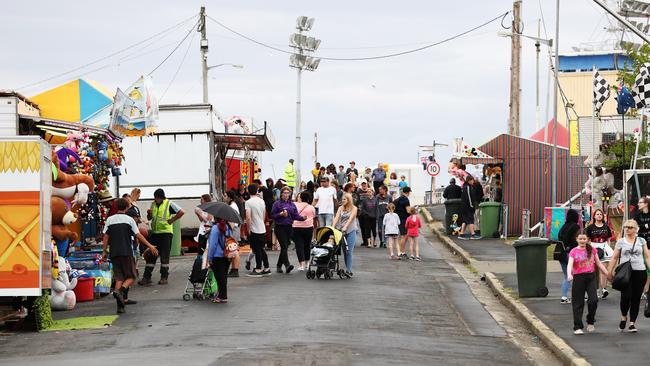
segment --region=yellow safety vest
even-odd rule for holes
[[[168,233],[173,234],[173,226],[167,222],[171,218],[170,207],[171,202],[166,198],[159,206],[154,202],[152,203],[151,208],[152,215],[151,228],[153,233]]]

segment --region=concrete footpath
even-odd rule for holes
[[[488,282],[492,277],[501,283],[495,285],[502,288],[495,290],[498,296],[508,296],[513,306],[522,305],[523,311],[529,311],[542,322],[541,327],[548,327],[554,334],[547,334],[551,338],[556,335],[570,347],[562,350],[554,349],[557,345],[548,346],[556,352],[565,352],[564,356],[558,355],[567,363],[580,364],[582,358],[594,365],[638,365],[647,364],[650,357],[650,320],[644,318],[642,312],[645,301],[642,301],[640,314],[637,320],[638,334],[622,333],[618,330],[620,293],[610,288],[609,295],[606,299],[600,299],[596,319],[596,333],[577,336],[573,334],[573,321],[571,305],[559,304],[560,292],[563,277],[557,261],[548,261],[547,285],[550,293],[546,298],[518,298],[514,248],[504,240],[494,239],[470,240],[462,240],[444,235],[453,251],[452,241],[458,248],[458,254],[481,275],[487,274]],[[444,205],[426,208],[432,221],[444,220]],[[578,356],[570,354],[574,349]]]

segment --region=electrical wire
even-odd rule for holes
[[[183,38],[161,62],[150,72],[146,75],[150,76],[167,61],[184,42],[195,29],[196,25],[197,26],[199,22],[198,20],[194,25],[194,26],[190,28],[186,35]]]
[[[39,85],[43,83],[72,73],[93,65],[122,53],[140,45],[158,37],[175,29],[181,26],[187,22],[199,16],[197,14],[190,17],[147,38],[110,54],[94,60],[90,62],[85,64],[47,78],[16,88],[20,90],[33,87]]]
[[[405,55],[421,51],[443,44],[461,37],[476,30],[486,26],[491,23],[499,19],[503,22],[503,19],[511,12],[507,11],[481,24],[460,33],[437,42],[428,44],[424,46],[409,50],[389,54],[374,56],[351,58],[342,58],[317,56],[317,58],[324,60],[339,61],[362,61],[389,58]],[[206,17],[211,20],[223,28],[247,40],[263,47],[287,54],[294,54],[294,52],[289,51],[258,41],[239,32],[229,27],[209,16]]]
[[[177,69],[169,83],[159,99],[159,101],[162,101],[166,94],[174,82],[180,71],[185,61],[189,51],[192,45],[192,41],[193,41],[196,34],[197,33],[192,33],[192,36],[189,41],[186,49],[182,59]]]

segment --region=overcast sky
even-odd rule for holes
[[[14,1],[4,4],[0,17],[0,34],[4,34],[0,55],[0,88],[16,88],[80,66],[144,39],[197,13],[201,4],[205,4],[209,15],[232,28],[257,40],[288,50],[288,36],[295,31],[295,18],[300,15],[315,17],[316,21],[310,34],[323,40],[318,55],[343,58],[381,55],[405,50],[441,40],[480,24],[512,8],[511,0],[419,1],[230,1],[65,1]],[[498,21],[457,40],[410,55],[370,61],[323,61],[316,72],[303,74],[303,173],[312,167],[314,131],[319,135],[318,160],[323,163],[346,163],[355,159],[360,166],[374,166],[380,161],[395,163],[417,163],[418,145],[430,144],[433,139],[450,145],[453,137],[462,137],[470,144],[479,145],[506,131],[508,114],[510,50],[509,39],[496,36],[503,29]],[[295,156],[295,119],[296,71],[288,67],[288,55],[258,46],[208,21],[209,64],[234,63],[245,65],[244,69],[221,67],[210,71],[210,100],[221,114],[253,116],[257,121],[268,121],[276,138],[276,149],[262,156],[263,175],[280,177],[288,159]],[[112,90],[119,86],[125,88],[141,74],[150,72],[171,50],[194,24],[189,22],[143,50],[132,49],[118,56],[29,89],[18,90],[29,96],[79,76],[94,80]],[[603,11],[590,0],[564,0],[560,12],[560,51],[567,51],[581,43],[605,40]],[[184,63],[161,103],[195,103],[201,101],[199,35],[193,32],[192,44]],[[522,44],[522,134],[527,137],[535,131],[535,55],[533,41],[524,40]],[[526,34],[536,35],[541,1],[549,39],[555,35],[555,0],[524,0],[522,15]],[[152,75],[159,95],[167,88],[185,53],[187,42]],[[437,158],[445,170],[450,156],[450,149],[440,148]],[[546,93],[547,61],[542,57],[542,96]],[[541,116],[545,117],[544,97]]]

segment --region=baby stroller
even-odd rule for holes
[[[198,253],[194,261],[191,272],[189,273],[182,300],[189,301],[193,298],[199,300],[203,300],[207,298],[211,298],[217,290],[217,285],[213,274],[210,268],[202,269],[203,256],[205,249],[205,243],[199,243],[198,249]]]
[[[339,256],[347,244],[342,232],[330,226],[318,228],[316,232],[316,244],[311,250],[311,256],[306,276],[308,279],[321,278],[329,279],[333,278],[335,273],[341,278],[349,278],[345,272],[339,265]]]

